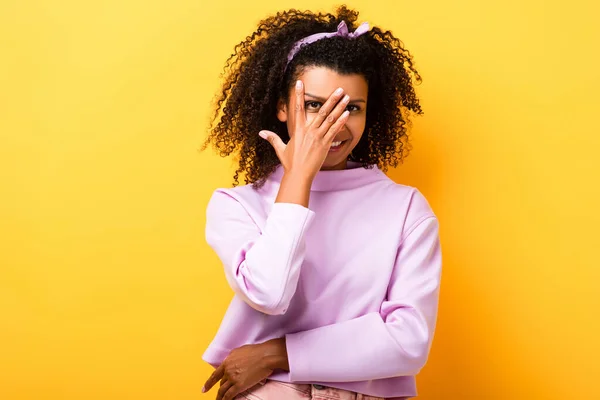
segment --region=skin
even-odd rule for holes
[[[283,175],[276,202],[294,203],[308,207],[311,184],[318,170],[340,170],[346,168],[348,157],[361,138],[366,122],[366,114],[368,86],[363,76],[356,74],[342,75],[330,69],[322,67],[309,67],[299,77],[298,84],[290,93],[288,105],[283,100],[279,102],[276,112],[279,120],[286,123],[291,139],[286,145],[276,133],[262,130],[259,134],[272,145],[284,169]],[[247,345],[233,350],[207,380],[203,388],[203,393],[220,383],[216,400],[232,400],[240,393],[254,386],[271,375],[276,369],[289,371],[289,366],[285,338],[278,338],[263,343]],[[329,150],[333,141],[345,141],[336,153]]]
[[[331,69],[322,67],[307,67],[299,77],[304,85],[304,105],[306,112],[305,122],[310,125],[320,113],[327,112],[322,106],[338,87],[343,89],[343,94],[349,96],[349,101],[346,108],[350,113],[344,124],[335,136],[334,141],[347,140],[339,152],[330,152],[325,159],[321,166],[320,170],[342,170],[346,168],[348,157],[361,138],[366,124],[366,113],[368,90],[368,84],[362,75],[354,74],[342,75]],[[277,117],[282,122],[286,122],[288,131],[293,139],[296,128],[293,124],[294,120],[294,108],[280,100],[278,107]],[[290,104],[294,96],[290,93]]]
[[[285,342],[285,338],[280,338],[258,344],[246,345],[233,350],[213,373],[206,382],[202,390],[203,393],[209,391],[217,382],[221,382],[216,398],[218,400],[232,400],[240,393],[254,386],[271,375],[275,369],[280,369],[285,371],[289,371],[289,367]]]
[[[343,75],[324,67],[307,67],[299,77],[300,85],[291,91],[289,97],[289,105],[280,100],[277,111],[277,118],[286,123],[291,139],[286,145],[276,133],[262,130],[259,134],[272,145],[284,169],[284,173],[276,202],[295,203],[308,207],[311,186],[317,171],[324,169],[345,169],[348,157],[361,138],[366,124],[368,86],[364,77],[357,74]],[[346,140],[338,152],[329,152],[333,140]]]

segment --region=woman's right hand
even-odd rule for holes
[[[288,118],[294,118],[288,125],[294,130],[290,134],[291,139],[286,145],[276,133],[264,130],[258,134],[267,140],[273,147],[286,173],[297,174],[311,181],[321,168],[328,154],[331,145],[337,134],[343,127],[348,118],[349,112],[345,110],[349,100],[348,96],[343,97],[343,90],[340,88],[333,92],[313,120],[307,123],[305,113],[304,86],[301,81],[297,81],[295,88],[295,94],[290,99],[290,109],[294,112],[288,112]]]

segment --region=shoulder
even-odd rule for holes
[[[382,191],[380,194],[382,205],[386,207],[386,211],[392,212],[397,217],[402,219],[403,230],[407,232],[413,229],[422,222],[429,219],[438,219],[425,195],[417,188],[412,186],[397,183],[390,178],[381,182]]]
[[[389,198],[390,201],[398,205],[402,205],[408,212],[419,214],[434,214],[429,202],[423,193],[418,188],[411,186],[398,183],[386,176],[380,183],[382,197]]]
[[[222,199],[236,199],[242,201],[245,199],[260,198],[260,192],[256,190],[249,184],[228,188],[217,188],[212,192],[211,200],[219,201]]]
[[[218,188],[213,191],[207,206],[207,214],[226,212],[231,212],[237,210],[244,210],[249,211],[258,208],[262,208],[264,203],[262,191],[253,188],[251,184],[228,188]]]

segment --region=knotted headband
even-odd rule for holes
[[[345,21],[342,21],[338,24],[337,31],[333,32],[316,33],[299,40],[296,42],[288,54],[286,68],[294,57],[302,47],[309,44],[325,38],[328,38],[337,36],[352,39],[357,37],[369,31],[370,27],[367,21],[363,23],[353,32],[349,32]]]

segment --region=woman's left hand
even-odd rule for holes
[[[218,368],[213,373],[204,385],[203,392],[209,391],[216,383],[220,381],[220,387],[216,400],[232,400],[240,393],[254,386],[268,377],[272,374],[274,369],[289,369],[287,358],[287,352],[285,346],[285,338],[280,339],[276,339],[263,343],[243,346],[232,351]]]

